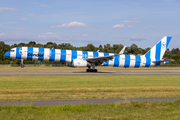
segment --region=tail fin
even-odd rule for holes
[[[170,42],[172,37],[164,36],[166,37],[164,37],[152,48],[145,54],[146,60],[148,58],[149,59],[150,57],[151,61],[157,61],[161,60]]]

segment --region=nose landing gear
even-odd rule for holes
[[[20,63],[21,68],[24,68],[23,59],[21,59],[21,65]]]

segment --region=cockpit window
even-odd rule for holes
[[[14,52],[14,50],[10,50],[10,52]]]

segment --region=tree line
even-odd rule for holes
[[[121,44],[113,44],[112,46],[109,44],[103,45],[99,45],[99,47],[95,47],[93,44],[89,44],[86,46],[78,47],[74,46],[69,43],[65,43],[57,44],[52,42],[48,42],[45,44],[38,44],[34,41],[30,41],[30,42],[26,44],[27,43],[22,43],[10,45],[6,44],[2,41],[0,41],[0,64],[20,64],[20,60],[13,60],[10,58],[5,57],[4,54],[12,48],[21,46],[32,47],[50,48],[59,49],[79,50],[86,51],[95,51],[99,50],[101,52],[115,53],[119,53],[119,52],[123,47],[123,45]],[[170,51],[168,48],[165,53],[164,58],[166,57],[170,59],[174,59],[175,60],[170,63],[173,64],[180,64],[180,52],[179,48],[174,48]],[[145,54],[146,52],[150,50],[150,47],[143,49],[144,48],[139,48],[136,44],[132,44],[130,47],[126,47],[124,54],[128,54],[141,55]],[[24,60],[24,64],[62,64],[64,63],[56,62],[44,61],[32,60]]]

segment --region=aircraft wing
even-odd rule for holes
[[[116,56],[121,55],[119,54],[115,54],[117,55],[113,55],[101,57],[89,58],[83,59],[89,62],[90,63],[98,63],[102,64],[102,63],[107,61],[110,60],[111,60]]]
[[[103,62],[107,62],[108,60],[112,60],[115,56],[122,55],[123,54],[126,47],[125,45],[123,48],[119,53],[119,54],[107,56],[100,57],[90,58],[83,59],[89,62],[90,63],[98,63],[102,64]]]

